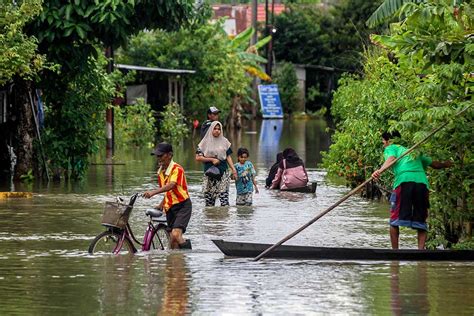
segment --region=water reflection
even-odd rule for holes
[[[176,160],[185,167],[190,193],[193,200],[193,213],[186,234],[193,242],[193,252],[156,252],[140,253],[134,256],[88,256],[87,248],[92,238],[103,230],[100,221],[104,203],[118,195],[128,197],[131,193],[156,187],[156,160],[149,155],[150,149],[116,150],[116,159],[126,164],[107,167],[103,165],[92,166],[85,181],[77,184],[67,183],[32,186],[17,184],[16,190],[34,190],[33,199],[0,200],[0,314],[67,314],[144,315],[193,314],[204,315],[227,314],[266,314],[270,315],[303,314],[377,315],[398,314],[474,314],[474,264],[470,262],[459,263],[443,262],[412,263],[366,262],[329,262],[267,259],[257,263],[247,259],[225,259],[210,240],[221,239],[251,242],[274,243],[299,227],[346,194],[349,188],[325,181],[325,171],[315,169],[320,159],[320,150],[327,149],[328,139],[323,121],[284,121],[278,144],[272,143],[266,150],[259,148],[267,139],[261,136],[261,122],[252,121],[240,132],[230,136],[234,149],[243,146],[250,150],[251,160],[257,168],[257,183],[261,188],[277,150],[292,146],[305,158],[310,180],[318,182],[317,195],[263,190],[254,196],[254,206],[205,208],[201,193],[202,165],[194,161],[195,139],[189,137],[183,145],[175,147]],[[333,247],[389,247],[386,219],[386,206],[355,196],[291,240],[291,244]],[[143,211],[157,201],[138,200],[129,221],[141,239],[146,222]],[[231,185],[230,200],[235,204],[235,187]],[[102,164],[106,159],[99,156],[95,161]]]
[[[161,307],[159,308],[158,315],[184,315],[188,313],[189,296],[188,271],[183,253],[172,253],[167,257],[164,274],[164,290]]]
[[[392,315],[405,315],[409,314],[422,315],[427,315],[430,311],[430,303],[428,295],[428,264],[425,262],[418,262],[413,265],[415,266],[410,266],[410,271],[400,272],[400,261],[395,261],[390,263],[390,280],[391,298],[390,303]]]
[[[126,255],[122,256],[105,256],[101,258],[95,268],[99,272],[100,280],[100,286],[97,293],[101,311],[106,314],[111,314],[118,310],[125,310],[130,300],[133,296],[132,288],[134,283],[135,274],[136,274],[132,264],[137,259],[133,256]]]
[[[263,120],[261,125],[259,141],[258,152],[258,157],[259,161],[267,165],[271,166],[276,156],[279,151],[279,147],[283,126],[283,120],[278,119],[276,120]]]
[[[315,198],[317,194],[309,193],[289,192],[290,191],[269,190],[272,193],[270,193],[275,200],[284,200],[293,202],[297,202],[308,201],[308,199]]]
[[[237,218],[240,219],[244,220],[248,220],[252,219],[252,216],[254,212],[254,207],[252,206],[236,206],[237,212]]]
[[[206,224],[206,228],[205,233],[219,235],[223,234],[227,230],[228,226],[227,223],[230,216],[230,208],[232,207],[227,206],[221,207],[215,206],[217,207],[205,207],[202,211],[205,217]]]

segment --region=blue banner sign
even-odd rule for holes
[[[261,107],[262,113],[262,118],[283,118],[283,112],[281,103],[278,89],[278,85],[274,84],[269,85],[258,85],[258,89]]]

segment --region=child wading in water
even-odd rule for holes
[[[234,166],[237,172],[236,185],[237,194],[236,201],[236,205],[252,205],[252,197],[254,186],[255,188],[255,192],[259,193],[257,185],[255,180],[256,172],[252,163],[248,161],[249,153],[248,149],[244,148],[239,148],[237,153],[238,157],[238,162]]]

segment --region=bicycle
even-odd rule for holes
[[[156,249],[165,250],[170,248],[170,236],[168,227],[166,223],[166,219],[162,211],[155,209],[148,209],[144,212],[149,218],[148,225],[142,243],[136,239],[130,226],[128,220],[134,204],[140,194],[136,193],[130,197],[129,204],[123,204],[123,200],[118,200],[115,202],[106,202],[101,224],[106,227],[106,230],[95,237],[91,243],[88,250],[90,254],[101,252],[117,254],[122,253],[135,254],[138,250],[135,244],[141,245],[141,251],[148,251],[151,249]]]

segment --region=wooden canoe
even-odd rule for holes
[[[403,261],[408,260],[417,261],[421,260],[440,261],[474,261],[474,251],[470,250],[427,250],[405,249],[398,250],[386,249],[364,248],[335,248],[287,245],[281,245],[268,254],[266,257],[271,258],[300,259],[327,260],[399,260]],[[222,240],[212,240],[219,250],[227,256],[234,257],[255,257],[272,245],[270,244],[247,243],[241,242],[230,242]]]
[[[317,182],[312,182],[311,184],[304,187],[298,188],[296,188],[284,190],[286,193],[286,191],[293,192],[310,193],[315,193],[316,191],[317,186]]]

